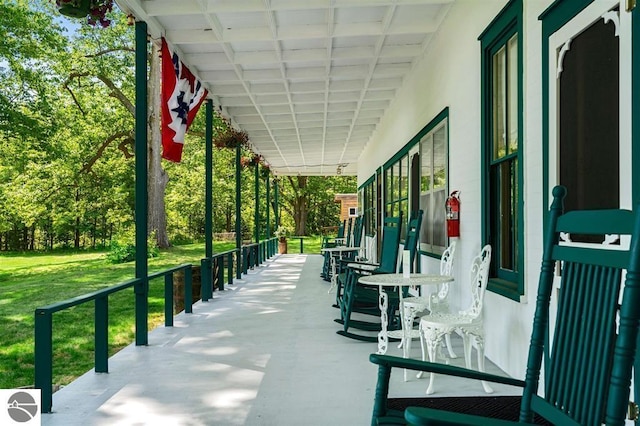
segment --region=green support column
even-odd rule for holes
[[[213,105],[211,99],[206,101],[205,154],[205,256],[206,260],[201,271],[202,287],[202,301],[208,301],[213,292],[212,281],[212,277],[211,258],[213,254],[213,239],[212,208],[213,162]]]
[[[241,150],[240,146],[236,146],[236,153],[235,163],[236,195],[235,199],[236,217],[235,227],[236,237],[236,248],[238,251],[236,254],[236,278],[240,280],[242,271],[242,253],[241,249],[242,241],[241,216]]]
[[[276,229],[280,226],[279,205],[279,180],[278,178],[274,178],[274,202],[275,206],[274,207],[275,225],[275,229]]]
[[[634,117],[632,128],[632,167],[631,176],[633,184],[631,189],[632,193],[632,206],[637,206],[640,202],[640,171],[640,126],[635,118],[640,112],[640,82],[638,78],[640,75],[640,49],[634,48],[632,51],[632,68],[631,83],[632,109],[631,116]],[[640,333],[637,339],[636,355],[634,365],[634,401],[638,401],[640,397],[640,374],[636,373],[640,371]],[[640,8],[636,6],[632,11],[632,46],[640,46]]]
[[[137,21],[135,25],[135,84],[136,88],[135,109],[135,240],[136,247],[135,266],[135,276],[139,280],[134,287],[135,297],[135,336],[136,346],[148,345],[148,284],[147,243],[148,225],[147,221],[148,201],[147,176],[148,172],[147,159],[147,80],[148,58],[147,26],[145,22]]]
[[[265,232],[266,230],[266,239],[269,239],[271,237],[270,216],[271,205],[270,190],[270,175],[267,175],[266,180],[266,227]],[[270,257],[272,253],[268,253],[266,257]]]
[[[254,225],[254,229],[255,243],[259,243],[260,232],[259,219],[259,164],[256,164],[254,172],[255,180],[255,206]],[[259,258],[257,263],[261,263],[261,259]]]

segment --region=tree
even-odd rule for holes
[[[338,204],[334,200],[335,195],[339,193],[355,193],[357,190],[355,177],[332,177],[310,176],[285,176],[281,181],[280,196],[282,208],[290,215],[294,222],[296,235],[306,235],[310,233],[319,233],[322,227],[335,225],[338,221],[340,209]]]

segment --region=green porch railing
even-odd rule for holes
[[[227,284],[233,284],[233,280],[235,257],[240,255],[241,251],[240,249],[232,249],[224,252],[214,254],[210,257],[201,259],[201,271],[209,271],[208,276],[213,278],[207,280],[206,284],[203,284],[202,293],[203,297],[202,300],[205,301],[212,297],[214,289],[216,288],[220,291],[224,290],[225,284],[224,275],[227,270]]]
[[[242,251],[242,273],[247,274],[249,269],[253,269],[255,267],[259,265],[259,257],[258,253],[259,249],[259,243],[244,244],[241,249]]]
[[[292,236],[288,238],[295,240],[296,239],[298,239],[299,240],[300,254],[303,254],[304,252],[304,240],[308,238],[309,237],[303,236]]]
[[[140,277],[117,284],[113,286],[40,308],[35,309],[35,388],[41,389],[41,409],[43,413],[51,413],[52,403],[53,361],[53,314],[80,305],[91,302],[95,302],[94,317],[95,373],[108,373],[108,299],[110,295],[133,287],[141,282]],[[165,320],[165,326],[173,326],[173,273],[184,270],[185,277],[184,296],[186,313],[192,313],[192,264],[184,264],[170,269],[154,273],[148,276],[148,280],[164,276]]]
[[[142,279],[135,278],[107,288],[43,307],[35,309],[35,388],[41,389],[42,413],[51,413],[52,403],[53,361],[53,314],[86,303],[95,302],[94,317],[95,372],[108,373],[108,299],[110,295],[133,287],[141,283]],[[215,254],[209,258],[201,259],[202,287],[202,300],[205,301],[212,297],[214,286],[223,291],[225,284],[224,275],[227,270],[227,284],[233,284],[235,258],[240,255],[244,273],[258,265],[265,259],[275,255],[277,248],[277,238],[271,238],[257,243],[245,245],[241,249],[235,249]],[[173,326],[173,294],[174,274],[184,269],[184,293],[185,313],[192,313],[192,264],[184,264],[151,274],[146,278],[150,281],[164,276],[164,308],[165,326],[169,327]],[[211,273],[207,276],[204,268],[210,268]]]
[[[275,255],[277,251],[277,237],[272,237],[272,238],[261,240],[257,243],[244,244],[241,248],[242,266],[242,273],[246,274],[250,268],[252,269],[258,266],[269,258]]]

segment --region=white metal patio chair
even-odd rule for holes
[[[448,336],[453,332],[457,332],[462,335],[464,346],[465,363],[467,368],[471,368],[471,358],[472,340],[475,341],[478,360],[478,370],[484,373],[484,331],[482,315],[483,301],[488,279],[491,256],[491,246],[486,244],[472,262],[470,272],[471,306],[466,310],[455,313],[434,312],[420,318],[419,330],[422,337],[423,351],[423,361],[424,359],[425,346],[430,362],[434,362],[438,356],[443,357],[438,353],[443,337]],[[434,373],[430,373],[430,382],[426,393],[431,395],[434,391]],[[484,380],[482,384],[486,393],[492,393],[493,389]]]
[[[429,312],[448,312],[449,308],[447,298],[450,282],[440,284],[437,292],[431,294],[426,296],[413,296],[404,298],[402,304],[401,308],[403,316],[404,337],[400,344],[403,348],[403,355],[406,359],[409,356],[411,348],[411,341],[421,337],[419,330],[413,326],[416,316],[422,312],[429,310]],[[454,239],[443,253],[440,260],[440,275],[451,276],[453,272],[453,265],[456,246],[456,242]],[[445,341],[450,357],[457,358],[452,349],[449,335],[446,335]],[[422,356],[425,360],[424,346],[422,345],[423,352]],[[405,373],[405,381],[408,380]]]

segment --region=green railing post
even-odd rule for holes
[[[234,252],[229,252],[227,255],[227,263],[228,271],[227,276],[228,274],[228,281],[227,279],[228,284],[233,284],[233,264],[234,260],[233,256]]]
[[[147,221],[148,201],[147,178],[148,171],[147,160],[147,61],[147,24],[142,21],[136,21],[135,28],[135,84],[136,90],[135,107],[135,235],[136,254],[135,259],[135,275],[140,281],[134,286],[135,298],[135,335],[136,345],[148,345],[148,292],[147,237],[148,225]]]
[[[218,280],[218,289],[221,291],[225,290],[224,289],[224,271],[225,273],[224,257],[219,255],[218,260],[218,268],[217,272]]]
[[[173,286],[174,282],[173,277],[173,273],[169,273],[164,276],[164,309],[165,323],[165,327],[169,327],[173,326]],[[185,281],[185,289],[186,287],[186,279]],[[186,303],[185,306],[186,309]]]
[[[35,360],[35,388],[41,389],[41,413],[50,413],[52,406],[52,387],[53,379],[52,364],[53,356],[52,333],[52,314],[48,311],[40,309],[35,309],[35,340],[34,344]]]
[[[212,267],[213,267],[211,258],[206,258],[201,260],[201,298],[203,302],[207,302],[212,294],[212,290],[211,289],[213,285],[212,280]]]
[[[193,296],[192,291],[192,266],[190,265],[184,268],[184,280],[185,284],[184,291],[185,313],[192,313]]]
[[[248,248],[247,246],[242,246],[242,256],[241,254],[242,262],[242,272],[247,275],[248,269],[249,257]]]
[[[235,223],[236,241],[236,249],[241,251],[242,247],[241,211],[241,150],[240,146],[236,146],[235,167],[236,192],[235,201],[235,211],[236,219]],[[236,278],[241,280],[241,274],[243,270],[242,261],[243,257],[239,251],[236,260]]]
[[[95,308],[94,337],[95,341],[94,356],[95,364],[94,368],[96,373],[108,373],[108,296],[97,297],[94,302]]]
[[[303,254],[303,238],[300,238],[300,254]]]

